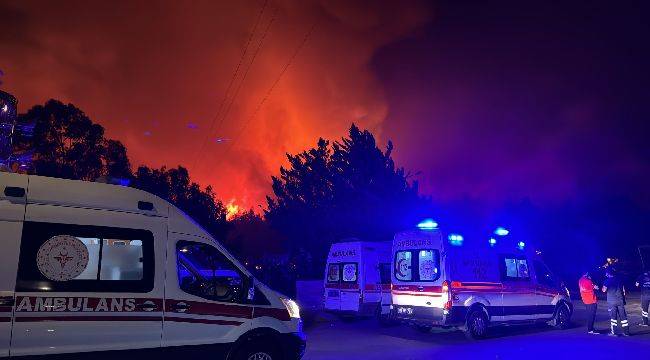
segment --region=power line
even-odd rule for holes
[[[272,25],[276,18],[277,13],[280,8],[276,7],[273,13],[272,17],[259,41],[258,46],[253,54],[252,58],[244,73],[242,78],[231,100],[227,106],[225,111],[217,127],[219,129],[228,115],[232,106],[236,99],[240,91],[255,60],[263,45],[265,39]]]
[[[252,120],[256,117],[261,108],[268,99],[275,88],[281,79],[311,36],[316,26],[315,22],[308,31],[303,39],[299,44],[284,66],[279,74],[271,86],[267,91],[265,95],[261,100],[256,107],[254,111],[244,124],[244,125],[233,139],[230,145],[227,149],[223,156],[227,156],[236,143]],[[212,174],[210,172],[210,177]]]
[[[229,83],[216,113],[213,117],[211,121],[210,129],[205,135],[204,139],[200,148],[193,164],[192,168],[196,168],[197,162],[206,145],[208,140],[211,136],[216,121],[221,113],[221,112],[239,71],[239,70],[244,62],[245,56],[248,50],[263,16],[265,10],[269,1],[270,0],[265,0],[261,8],[251,32],[246,43],[244,50],[241,55],[238,63],[232,75]]]

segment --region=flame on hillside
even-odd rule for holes
[[[228,221],[232,219],[240,213],[240,205],[234,203],[236,199],[232,198],[225,206],[226,210],[226,220],[229,220]]]

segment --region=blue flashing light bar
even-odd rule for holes
[[[432,219],[426,219],[421,222],[417,224],[417,227],[422,230],[430,230],[437,229],[438,227],[438,223]]]
[[[456,234],[450,234],[448,237],[450,244],[456,246],[461,246],[463,242],[464,239],[462,235]]]
[[[497,227],[497,228],[494,232],[495,235],[500,236],[507,236],[509,234],[509,230],[508,230],[503,227]]]
[[[490,238],[489,241],[490,246],[495,246],[497,242],[498,241],[494,238]]]
[[[525,246],[525,243],[523,241],[519,241],[517,245],[517,247],[521,250],[523,250]]]

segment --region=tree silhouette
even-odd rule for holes
[[[226,210],[222,202],[215,199],[215,195],[210,185],[203,191],[198,184],[190,181],[189,173],[185,168],[180,166],[176,168],[168,169],[164,167],[160,169],[152,169],[142,166],[137,169],[132,182],[132,186],[155,194],[169,201],[183,211],[218,239],[224,239],[228,229],[226,218]]]
[[[130,180],[132,186],[152,193],[171,202],[190,216],[215,237],[223,239],[227,231],[226,212],[222,202],[217,200],[211,187],[202,190],[198,184],[191,182],[188,171],[184,167],[152,169],[142,165],[133,175],[125,146],[121,142],[104,138],[104,129],[101,125],[93,123],[81,110],[71,104],[65,104],[56,100],[50,100],[44,105],[33,106],[26,114],[19,115],[18,122],[22,124],[34,124],[33,136],[17,139],[16,148],[24,149],[28,148],[32,153],[32,173],[44,176],[93,181],[103,176]]]
[[[268,208],[265,214],[267,219],[287,236],[289,249],[295,254],[306,251],[314,258],[314,275],[319,275],[328,250],[331,243],[349,237],[356,237],[368,241],[390,241],[396,231],[410,227],[430,212],[430,202],[418,195],[417,182],[409,182],[403,168],[396,167],[392,158],[393,144],[389,142],[385,151],[379,150],[373,135],[367,130],[362,131],[353,124],[347,137],[330,145],[329,141],[320,138],[316,147],[295,155],[288,155],[289,168],[280,167],[280,177],[273,177],[273,186],[274,197],[267,197]]]
[[[93,123],[82,111],[71,104],[64,104],[55,100],[50,100],[44,105],[36,105],[25,114],[18,115],[18,123],[29,124],[34,123],[34,132],[31,138],[19,139],[17,147],[24,147],[26,141],[33,152],[32,165],[36,174],[47,176],[72,179],[94,180],[101,176],[118,177],[129,177],[131,172],[129,161],[124,147],[120,142],[104,139],[104,130],[101,125]]]

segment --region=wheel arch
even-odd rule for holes
[[[234,360],[236,355],[245,345],[254,343],[263,339],[267,339],[275,340],[279,339],[280,333],[276,330],[272,328],[268,327],[261,327],[259,328],[252,329],[241,335],[235,342],[228,353],[226,359],[229,360]],[[274,341],[273,343],[277,345],[278,343]],[[278,350],[282,351],[281,347]]]

